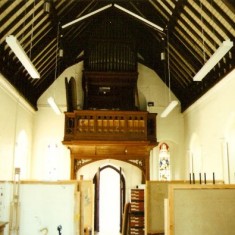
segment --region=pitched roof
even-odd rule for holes
[[[235,1],[229,0],[99,0],[0,0],[0,71],[19,91],[33,107],[37,110],[37,101],[40,96],[52,83],[55,79],[55,74],[60,73],[66,68],[84,59],[83,52],[87,42],[94,29],[104,18],[112,21],[113,17],[118,18],[131,29],[137,46],[138,62],[142,63],[155,71],[173,92],[181,102],[182,111],[186,109],[227,74],[235,68],[235,45],[201,82],[192,81],[194,76],[222,43],[229,38],[234,44],[235,32]],[[8,35],[15,35],[41,75],[41,79],[32,79],[7,45],[5,40]],[[63,44],[64,58],[57,57],[57,49]],[[163,52],[167,55],[167,67],[162,63],[161,56]],[[49,13],[45,8],[45,1],[50,7]],[[66,26],[67,22],[72,25]]]

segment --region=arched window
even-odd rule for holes
[[[170,180],[170,158],[169,147],[166,143],[162,143],[159,147],[159,180],[164,181]]]

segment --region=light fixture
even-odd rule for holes
[[[178,101],[176,100],[174,100],[169,103],[169,104],[161,114],[160,116],[163,118],[168,116],[169,113],[178,105]]]
[[[63,29],[68,27],[72,25],[89,17],[107,9],[111,7],[114,7],[136,18],[142,21],[152,27],[156,29],[160,32],[165,35],[164,30],[163,28],[144,18],[124,8],[117,4],[109,4],[105,6],[94,11],[76,19],[68,23],[63,25],[62,28]]]
[[[58,50],[58,56],[61,58],[63,58],[64,54],[63,43],[62,44],[63,40],[63,34],[60,34],[59,39],[58,45],[59,49],[58,48],[59,52]]]
[[[193,81],[202,81],[202,80],[210,71],[224,56],[233,46],[233,42],[228,39],[228,40],[223,41],[223,42],[220,46],[210,58],[199,71],[193,78]]]
[[[59,51],[58,56],[61,58],[63,58],[64,52],[62,48],[60,48]]]
[[[89,17],[96,14],[109,8],[112,7],[112,4],[109,4],[92,12],[85,15],[70,22],[62,26],[63,29],[70,26],[71,25],[72,25]]]
[[[48,103],[57,115],[60,115],[61,113],[61,111],[58,106],[55,102],[54,98],[53,97],[49,97],[47,100]]]
[[[167,32],[167,64],[168,74],[169,88],[168,92],[169,98],[169,103],[168,105],[161,114],[160,116],[163,118],[167,117],[170,112],[177,106],[179,102],[176,100],[171,100],[171,93],[170,95],[171,83],[170,69],[169,50],[170,50],[169,43],[169,39],[168,30]]]
[[[44,12],[46,13],[50,13],[51,5],[52,4],[48,1],[45,1],[44,4]]]
[[[117,4],[114,4],[114,8],[115,7],[124,12],[144,22],[158,30],[162,33],[165,34],[163,33],[164,29],[163,28],[144,18],[124,8]]]
[[[19,42],[15,36],[11,35],[10,35],[6,37],[6,41],[9,46],[23,65],[30,75],[31,77],[35,79],[40,78],[40,74],[39,73],[34,66]]]

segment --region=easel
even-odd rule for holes
[[[11,203],[10,210],[10,218],[9,231],[9,235],[18,235],[19,233],[19,208],[20,204],[19,200],[20,182],[20,168],[15,168],[15,171],[13,185],[13,199]]]

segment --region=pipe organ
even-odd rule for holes
[[[63,143],[71,150],[71,179],[76,178],[76,172],[84,165],[102,159],[110,158],[125,161],[138,167],[142,170],[143,176],[143,182],[149,178],[149,160],[150,150],[157,145],[156,132],[156,114],[151,114],[146,111],[140,111],[138,105],[138,98],[137,81],[138,79],[136,46],[133,39],[133,29],[127,28],[119,18],[113,16],[111,19],[104,16],[101,24],[93,30],[84,53],[84,67],[82,81],[83,95],[84,97],[83,110],[72,110],[73,105],[70,105],[70,109],[65,114],[65,133]],[[74,89],[69,90],[74,91]]]

